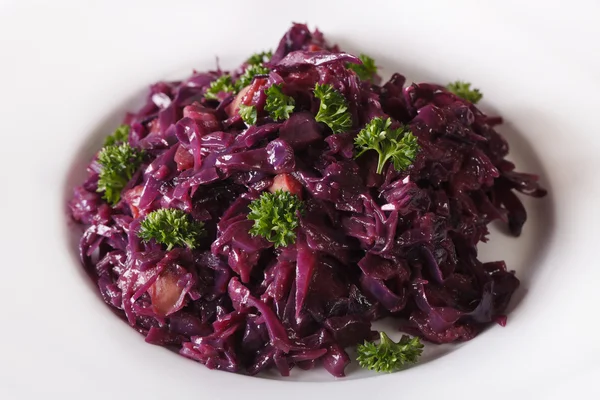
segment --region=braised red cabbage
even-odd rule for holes
[[[295,24],[284,36],[267,64],[270,75],[257,77],[237,96],[223,91],[216,100],[203,97],[210,84],[225,72],[220,70],[194,74],[183,81],[152,84],[146,103],[137,113],[128,114],[123,122],[130,126],[129,145],[145,151],[145,161],[124,189],[119,203],[112,208],[97,191],[100,167],[95,159],[90,165],[88,179],[75,190],[70,205],[73,219],[85,228],[80,244],[81,261],[94,280],[104,301],[153,344],[166,346],[211,368],[253,374],[272,367],[287,376],[292,368],[309,369],[321,364],[332,375],[342,376],[350,359],[344,348],[378,337],[370,322],[387,316],[397,320],[397,326],[433,344],[470,340],[491,322],[506,323],[505,308],[520,282],[503,262],[483,263],[477,259],[477,243],[486,240],[490,221],[502,220],[517,237],[528,216],[515,191],[538,198],[545,194],[534,175],[515,172],[515,166],[505,159],[509,144],[494,129],[501,119],[489,117],[472,104],[447,91],[442,85],[424,83],[405,85],[405,78],[397,73],[380,86],[380,78],[362,82],[347,65],[361,60],[326,43],[320,31],[310,32],[306,25]],[[276,181],[295,187],[305,206],[294,245],[276,248],[264,238],[250,235],[249,204]],[[411,167],[398,172],[389,164],[381,175],[376,173],[377,157],[371,153],[354,159],[353,138],[374,117],[390,118],[409,127],[421,148]],[[136,234],[145,215],[159,208],[180,208],[205,225],[206,234],[195,249],[178,248],[168,251],[156,242],[143,243]],[[333,135],[327,126],[314,120],[319,106],[311,92],[316,83],[330,84],[346,97],[354,126],[346,132]],[[284,84],[287,94],[295,98],[295,111],[287,121],[259,117],[256,125],[247,127],[234,109],[241,102],[251,101],[262,112],[265,102],[264,88],[272,84]],[[234,80],[242,74],[246,64],[231,73]]]

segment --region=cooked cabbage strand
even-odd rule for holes
[[[390,160],[397,171],[403,171],[411,165],[419,149],[416,137],[404,126],[397,129],[390,129],[392,121],[389,117],[385,122],[382,118],[376,117],[371,120],[359,133],[355,139],[355,145],[359,151],[355,158],[360,156],[367,151],[372,150],[376,151],[379,156],[377,170],[378,175],[382,173],[386,162]]]
[[[317,83],[314,89],[314,94],[320,101],[319,111],[315,117],[316,121],[324,123],[329,126],[334,134],[346,131],[352,126],[352,118],[348,108],[348,104],[343,95],[334,89],[332,85],[326,84],[321,85]]]
[[[391,340],[384,332],[380,332],[380,343],[376,344],[373,342],[365,342],[357,347],[358,354],[357,359],[361,367],[378,372],[386,372],[390,373],[400,369],[408,364],[416,363],[422,353],[423,345],[418,337],[411,338],[404,334],[398,343]]]
[[[148,214],[142,222],[138,236],[144,241],[147,242],[153,239],[158,243],[166,245],[168,251],[175,247],[182,247],[186,246],[191,249],[195,248],[198,240],[204,233],[204,222],[196,221],[184,211],[177,209],[159,209]]]
[[[299,225],[298,214],[302,212],[303,208],[301,200],[297,196],[286,191],[279,190],[274,193],[266,192],[262,193],[260,197],[252,202],[249,206],[251,211],[248,215],[248,219],[253,220],[254,224],[250,231],[251,235],[256,236],[261,236],[276,245],[274,247],[287,246],[296,242],[296,229]]]
[[[449,91],[462,98],[474,104],[481,100],[483,94],[476,88],[471,89],[471,83],[460,81],[458,80],[448,84],[446,87]]]

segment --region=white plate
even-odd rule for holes
[[[600,87],[600,58],[598,48],[600,6],[591,4],[554,8],[547,2],[468,2],[374,1],[356,3],[336,1],[268,1],[186,2],[173,0],[160,2],[103,1],[100,5],[66,0],[38,4],[10,3],[0,8],[1,157],[0,240],[2,252],[0,304],[4,305],[0,330],[0,399],[82,398],[89,399],[241,398],[330,399],[401,398],[491,399],[530,395],[533,399],[598,398],[600,343],[597,339],[600,268],[598,259],[600,140],[597,121]],[[403,372],[364,379],[365,374],[350,368],[348,378],[333,380],[322,370],[296,374],[283,381],[216,372],[146,342],[104,306],[78,265],[65,228],[65,199],[82,172],[77,170],[101,144],[101,137],[112,129],[150,83],[179,72],[212,67],[217,54],[224,68],[234,67],[251,52],[274,46],[293,20],[321,28],[329,39],[352,52],[369,52],[384,69],[384,76],[398,70],[414,80],[445,82],[459,78],[472,81],[485,92],[482,109],[503,115],[507,123],[500,129],[509,139],[519,170],[539,173],[551,196],[542,201],[525,200],[531,219],[519,241],[494,232],[491,244],[482,249],[485,258],[506,260],[524,282],[513,303],[507,327],[492,327],[464,345],[429,349],[428,361]]]

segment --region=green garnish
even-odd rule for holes
[[[272,56],[272,51],[268,50],[270,51],[264,52],[256,53],[251,56],[246,62],[251,65],[257,65],[270,60]]]
[[[303,211],[302,201],[296,196],[286,191],[279,190],[274,193],[265,192],[257,199],[251,202],[249,206],[251,211],[248,215],[248,219],[253,220],[254,224],[250,231],[251,235],[255,236],[259,235],[274,243],[275,247],[286,246],[295,243],[296,237],[296,229],[299,225],[297,214]]]
[[[416,155],[420,148],[414,135],[404,126],[397,129],[390,129],[392,121],[389,117],[385,122],[382,118],[376,117],[371,120],[359,133],[355,139],[355,145],[360,152],[354,157],[358,157],[368,150],[375,150],[379,156],[377,171],[378,175],[382,173],[385,163],[389,160],[391,160],[396,170],[401,171],[407,168],[411,165]]]
[[[222,92],[231,93],[235,93],[236,89],[233,83],[230,75],[223,75],[211,83],[209,88],[205,91],[205,98],[210,99],[218,99],[218,94]]]
[[[367,342],[357,347],[357,360],[361,367],[378,372],[392,372],[401,368],[407,364],[415,363],[422,353],[423,346],[418,337],[411,338],[407,335],[403,335],[399,343],[392,341],[384,332],[380,332],[380,343]]]
[[[365,80],[372,81],[372,80],[377,72],[377,67],[374,59],[364,54],[360,54],[359,58],[364,64],[358,64],[348,63],[347,67],[353,70],[358,76],[361,80]]]
[[[244,73],[238,79],[235,84],[236,91],[238,91],[250,84],[253,80],[255,76],[260,75],[264,75],[268,74],[270,70],[268,68],[261,65],[249,65],[246,69]]]
[[[284,94],[282,90],[282,84],[275,84],[264,90],[267,96],[265,108],[271,118],[276,121],[288,119],[290,115],[293,111],[295,106],[295,102],[293,98]]]
[[[128,137],[130,129],[129,125],[122,125],[117,128],[113,134],[109,136],[105,139],[104,146],[111,146],[122,143],[126,143],[128,141]]]
[[[116,205],[120,199],[122,191],[142,162],[143,158],[143,152],[137,149],[132,147],[127,143],[123,143],[119,145],[110,145],[106,146],[99,152],[97,161],[102,167],[99,176],[97,192],[104,192],[103,198],[112,205]]]
[[[324,123],[329,126],[333,133],[339,133],[348,130],[352,125],[352,118],[348,108],[347,102],[343,95],[334,89],[332,85],[326,84],[321,85],[317,83],[314,89],[314,94],[316,98],[320,99],[319,111],[315,117],[316,121]]]
[[[483,95],[477,88],[471,89],[471,84],[466,82],[458,81],[454,81],[456,82],[449,83],[446,87],[449,91],[462,98],[474,104],[475,104],[482,99]]]
[[[142,222],[138,235],[143,241],[147,242],[152,239],[161,244],[167,245],[167,250],[170,250],[174,247],[181,247],[186,246],[191,249],[195,248],[199,237],[204,234],[204,225],[202,222],[193,220],[191,216],[179,209],[159,209],[148,214]]]
[[[239,114],[242,119],[248,126],[253,125],[255,125],[257,121],[257,111],[255,106],[248,106],[240,103],[239,108]]]

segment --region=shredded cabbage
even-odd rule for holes
[[[287,376],[292,368],[309,369],[321,364],[334,376],[342,376],[350,358],[344,349],[378,337],[370,322],[387,316],[395,319],[399,328],[434,344],[470,340],[491,322],[504,323],[506,306],[520,282],[503,262],[481,263],[477,258],[477,243],[486,240],[487,226],[492,220],[503,220],[517,237],[526,219],[526,211],[514,191],[538,197],[545,194],[534,175],[515,172],[515,166],[505,159],[509,145],[493,128],[500,120],[489,117],[472,104],[436,84],[416,83],[406,86],[404,76],[395,73],[384,85],[376,74],[362,81],[351,66],[361,63],[360,59],[327,44],[319,31],[310,32],[305,25],[295,24],[284,36],[275,51],[256,60],[264,65],[259,74],[243,74],[249,63],[227,74],[231,84],[221,92],[215,83],[223,72],[196,73],[182,82],[160,82],[151,86],[146,105],[123,120],[129,128],[128,145],[144,151],[144,159],[123,189],[117,205],[108,204],[97,191],[101,166],[96,159],[90,164],[88,180],[75,189],[70,205],[73,218],[85,228],[80,245],[81,261],[97,285],[104,301],[151,343],[171,348],[211,368],[253,374],[272,367]],[[292,245],[276,247],[262,236],[250,234],[249,204],[273,188],[295,192],[304,201]],[[353,142],[361,129],[374,118],[391,119],[393,128],[401,126],[411,131],[421,148],[410,165],[399,172],[387,161],[379,175],[377,152],[367,151],[359,157]],[[205,232],[192,247],[167,248],[153,240],[143,241],[139,236],[141,223],[150,212],[165,208],[177,208],[204,225]],[[330,85],[346,100],[350,126],[339,133],[314,120],[321,104],[313,92],[315,85]],[[266,89],[276,84],[293,100],[289,119],[272,119],[266,111]],[[240,105],[256,107],[249,127],[239,115]],[[237,92],[229,88],[244,75],[250,81]]]

